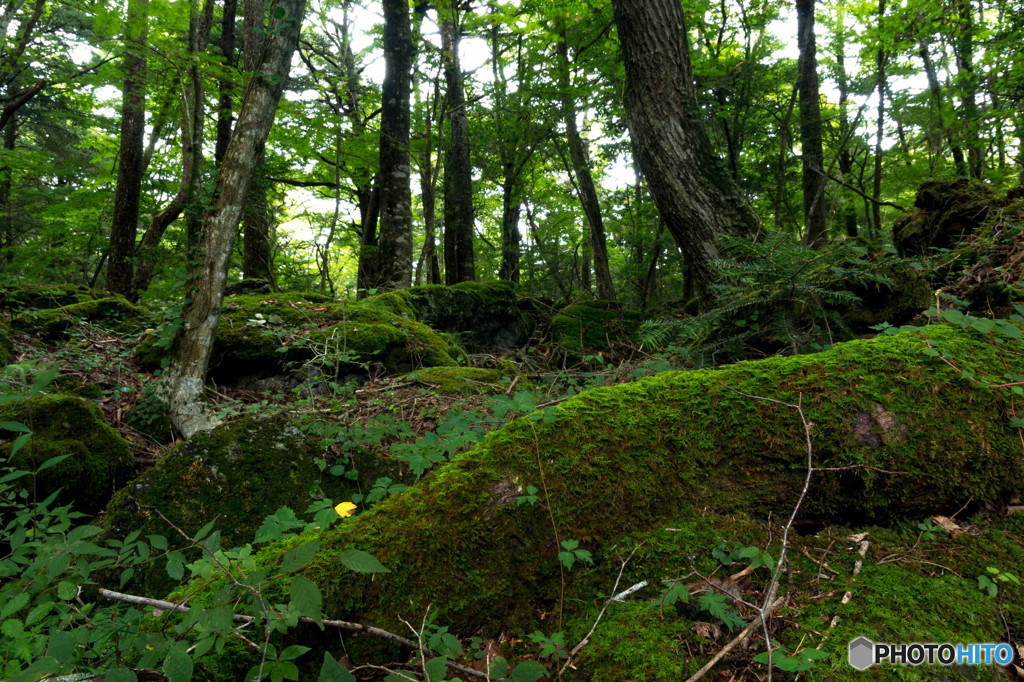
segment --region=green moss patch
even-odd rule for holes
[[[78,321],[82,320],[109,328],[122,333],[137,329],[149,315],[148,309],[129,303],[123,296],[113,296],[104,298],[88,300],[56,308],[24,312],[12,320],[12,328],[18,331],[38,334],[48,339],[55,339],[60,337]]]
[[[551,530],[593,552],[601,579],[612,581],[622,538],[688,516],[734,514],[763,519],[789,513],[803,485],[807,455],[805,435],[796,411],[749,395],[801,403],[812,428],[815,464],[822,467],[869,466],[815,476],[801,519],[823,523],[889,522],[955,511],[970,501],[997,505],[1009,498],[1024,471],[1019,435],[1007,426],[1011,400],[1009,393],[975,388],[941,360],[924,354],[929,345],[951,356],[976,375],[1024,372],[1024,358],[1000,354],[985,337],[937,326],[929,334],[910,333],[842,344],[825,353],[741,363],[722,369],[667,373],[632,383],[588,391],[558,406],[556,420],[522,418],[488,435],[482,444],[342,528],[322,533],[320,555],[306,571],[325,594],[325,611],[333,616],[400,628],[398,617],[422,613],[430,603],[440,619],[460,632],[497,632],[507,628],[533,629],[559,601],[558,545]],[[336,552],[352,546],[373,553],[393,572],[372,580],[337,570]],[[569,576],[567,604],[591,600],[593,580],[575,581]],[[538,489],[536,505],[519,502],[530,485]],[[261,560],[274,561],[281,551],[270,548]]]
[[[430,367],[410,373],[409,378],[427,385],[431,391],[439,394],[458,395],[475,395],[490,394],[502,392],[507,388],[500,383],[504,380],[506,385],[510,378],[503,370],[497,369],[457,367]]]
[[[134,472],[134,459],[129,446],[114,429],[107,425],[98,406],[91,402],[72,395],[56,394],[36,396],[5,405],[0,410],[0,420],[23,423],[32,430],[32,438],[13,457],[11,464],[18,469],[34,471],[47,460],[60,455],[71,455],[60,463],[37,474],[34,478],[35,495],[39,500],[60,489],[58,504],[74,504],[75,509],[91,514],[101,510],[117,488],[130,479]],[[2,448],[9,454],[11,439]],[[8,438],[14,434],[4,433]]]
[[[451,286],[432,285],[413,287],[406,292],[408,299],[414,308],[419,320],[442,332],[456,334],[464,345],[475,352],[515,349],[525,343],[532,331],[530,326],[520,311],[513,282],[493,281],[484,283],[474,282],[464,282]]]

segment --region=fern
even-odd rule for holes
[[[826,346],[849,337],[850,333],[842,318],[842,311],[860,299],[849,288],[893,284],[880,264],[864,259],[864,250],[842,245],[834,245],[811,250],[784,233],[776,233],[761,243],[731,237],[723,247],[732,258],[716,262],[721,276],[713,288],[720,305],[701,314],[681,320],[651,320],[642,324],[638,335],[642,348],[661,348],[670,343],[683,347],[697,367],[747,357],[783,353],[798,353]]]

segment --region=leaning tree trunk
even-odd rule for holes
[[[440,13],[442,53],[447,90],[448,112],[450,130],[445,151],[443,202],[444,210],[444,243],[445,283],[450,285],[475,279],[475,263],[473,243],[474,229],[474,214],[469,134],[463,78],[458,52],[459,46],[456,2],[452,1]]]
[[[690,68],[689,51],[681,7],[677,0],[612,0],[626,70],[625,105],[627,119],[639,162],[658,208],[669,230],[688,262],[701,304],[711,303],[710,287],[715,277],[714,261],[719,255],[715,240],[724,232],[754,236],[759,228],[759,221],[715,154],[703,123]]]
[[[117,181],[107,269],[106,288],[111,292],[133,298],[133,259],[136,240],[143,170],[142,166],[144,153],[146,80],[146,45],[148,33],[148,0],[134,0],[129,3],[125,29],[126,52]]]
[[[411,19],[407,0],[384,0],[384,51],[386,70],[382,91],[382,102],[379,159],[379,179],[380,233],[376,256],[376,279],[378,287],[387,289],[406,288],[411,285],[412,277],[413,242],[412,233],[411,164],[409,151],[411,78],[415,48],[412,38]]]
[[[827,241],[824,195],[825,184],[822,128],[816,55],[814,0],[796,0],[798,27],[799,62],[798,77],[802,170],[802,184],[805,231],[804,240],[810,246],[819,246]]]
[[[202,404],[202,391],[223,300],[227,272],[236,233],[258,155],[267,138],[289,73],[292,54],[296,48],[306,0],[277,0],[270,9],[274,20],[268,35],[263,61],[246,88],[235,127],[215,186],[213,204],[204,217],[196,260],[190,264],[183,328],[174,346],[169,374],[168,404],[172,424],[186,437],[216,425]]]

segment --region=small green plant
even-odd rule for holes
[[[571,570],[574,564],[578,561],[593,564],[592,554],[587,550],[579,548],[579,542],[575,540],[565,540],[560,543],[563,550],[558,553],[558,559],[564,565],[567,570]]]
[[[538,492],[539,492],[537,487],[529,484],[526,488],[526,495],[518,496],[517,499],[517,504],[520,506],[524,504],[535,505],[539,499]]]
[[[1017,585],[1021,585],[1021,581],[1015,574],[1004,571],[996,567],[990,566],[986,568],[986,574],[982,574],[977,577],[978,588],[982,591],[987,593],[991,598],[996,598],[999,592],[999,583]]]
[[[565,636],[565,632],[558,632],[548,635],[538,630],[528,635],[529,640],[541,646],[537,656],[542,659],[552,659],[559,660],[568,658],[569,654],[566,644]]]
[[[734,542],[731,546],[723,540],[719,540],[712,552],[712,556],[718,560],[725,567],[741,561],[749,561],[751,568],[755,570],[763,567],[774,571],[776,562],[773,556],[755,546],[745,546],[738,542]]]
[[[927,541],[931,541],[935,539],[936,533],[942,530],[942,528],[936,524],[930,519],[926,519],[926,520],[917,524],[917,528],[921,531],[921,538]]]
[[[792,654],[788,653],[776,642],[776,648],[770,653],[766,651],[755,655],[754,660],[765,665],[770,665],[786,672],[801,672],[813,669],[817,661],[827,658],[828,654],[817,649],[809,647]]]

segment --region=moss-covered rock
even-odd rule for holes
[[[494,634],[512,628],[534,629],[560,601],[559,545],[551,529],[594,553],[597,574],[566,584],[565,605],[591,601],[594,579],[613,581],[624,537],[662,527],[673,519],[705,517],[711,525],[722,515],[786,518],[803,488],[808,454],[804,429],[796,410],[755,396],[801,404],[811,430],[815,466],[844,469],[816,474],[800,518],[826,523],[892,522],[954,511],[969,503],[999,506],[1016,490],[1024,470],[1019,434],[1008,426],[1013,397],[1007,392],[976,387],[930,352],[940,353],[977,377],[1024,374],[1024,357],[995,348],[987,337],[946,327],[932,329],[841,344],[829,352],[741,363],[717,370],[669,372],[635,382],[588,391],[561,404],[552,422],[537,413],[489,434],[479,446],[345,526],[319,534],[320,552],[305,572],[323,591],[326,614],[399,629],[398,615],[430,611],[456,631]],[[392,572],[372,579],[337,570],[337,552],[354,547],[375,554]],[[259,560],[274,563],[287,546],[266,549]],[[528,485],[539,489],[537,505],[521,503]]]
[[[146,534],[161,534],[178,543],[177,533],[160,517],[160,513],[187,533],[193,533],[212,520],[220,533],[225,548],[253,541],[254,534],[266,517],[285,505],[301,516],[313,501],[326,497],[337,501],[348,500],[361,486],[369,488],[378,476],[398,476],[394,468],[355,450],[339,463],[358,474],[355,480],[321,471],[318,460],[335,461],[324,449],[321,436],[308,434],[285,414],[245,417],[193,436],[159,460],[153,467],[120,489],[111,500],[101,523],[114,537],[124,537],[136,529]],[[161,564],[140,571],[135,584],[149,594],[157,594],[174,587]]]
[[[5,366],[11,362],[14,356],[14,348],[9,329],[5,326],[0,325],[0,367]]]
[[[21,470],[34,471],[47,460],[60,455],[71,455],[58,464],[38,473],[34,480],[36,496],[40,499],[59,489],[58,504],[73,503],[77,510],[91,514],[102,510],[114,492],[134,475],[134,459],[129,446],[116,431],[105,423],[102,413],[96,404],[78,397],[64,394],[38,395],[5,405],[0,410],[0,420],[22,423],[32,429],[32,438],[12,457],[11,464]],[[3,445],[4,453],[9,453],[12,440]]]
[[[105,294],[77,285],[7,285],[0,288],[0,308],[16,311],[21,311],[25,309],[45,309],[61,307],[103,298]]]
[[[460,342],[475,353],[515,349],[527,341],[532,330],[519,309],[514,283],[503,281],[482,282],[464,282],[451,286],[431,285],[412,287],[406,293],[420,320],[438,331],[459,335]]]
[[[901,256],[921,256],[929,254],[934,249],[949,248],[974,231],[984,222],[990,211],[999,206],[999,202],[991,188],[981,182],[965,179],[927,181],[918,188],[915,200],[916,210],[897,219],[893,226],[893,244]]]
[[[621,343],[630,342],[643,317],[640,313],[621,309],[613,303],[605,301],[593,301],[575,304],[562,309],[551,321],[551,334],[553,342],[562,349],[576,354],[586,352],[610,349]]]
[[[122,296],[113,296],[105,298],[91,299],[60,307],[23,312],[12,320],[12,327],[19,331],[38,334],[48,339],[61,338],[79,319],[107,327],[118,332],[127,332],[138,328],[149,315],[148,309],[130,303]]]
[[[424,383],[435,393],[453,395],[476,395],[498,393],[506,390],[506,385],[501,385],[502,381],[507,384],[511,378],[505,371],[498,369],[457,367],[430,367],[410,373],[409,378]]]
[[[848,290],[859,297],[859,301],[847,307],[842,314],[842,319],[854,333],[870,333],[871,328],[884,322],[897,326],[907,324],[928,308],[934,299],[934,290],[924,275],[904,261],[896,260],[882,272],[891,280],[892,284],[866,284],[852,287]]]

